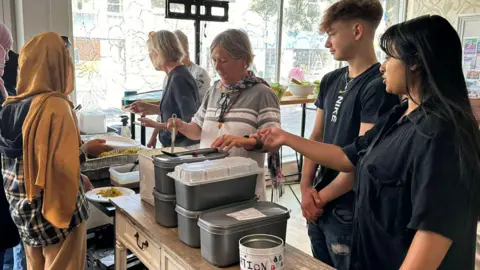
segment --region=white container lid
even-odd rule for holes
[[[166,175],[187,185],[191,186],[229,180],[242,177],[263,173],[263,170],[260,169],[256,161],[249,158],[241,157],[228,157],[223,159],[183,164],[176,166],[174,171]]]
[[[78,117],[80,131],[87,134],[94,134],[107,133],[106,114],[102,112],[98,111],[81,111],[77,113],[77,119]]]

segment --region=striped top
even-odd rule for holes
[[[225,114],[223,124],[220,129],[218,126],[218,117],[220,114],[220,104],[221,94],[217,87],[221,84],[217,81],[209,90],[198,111],[192,119],[202,130],[200,144],[200,148],[206,148],[210,147],[214,140],[223,135],[244,136],[254,133],[259,129],[274,126],[280,126],[280,113],[279,100],[272,90],[266,85],[259,83],[250,88],[242,90],[232,95],[241,95],[238,97],[232,96],[232,100],[236,100],[231,109]],[[263,153],[246,151],[245,149],[233,148],[230,154],[232,156],[248,157],[255,160],[262,169],[265,163],[265,154]],[[264,174],[257,179],[256,194],[262,200],[266,200]]]

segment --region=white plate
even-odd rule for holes
[[[126,196],[133,195],[136,193],[132,190],[127,188],[121,187],[113,187],[122,193],[123,195],[116,197],[109,197],[107,198],[96,194],[102,190],[106,190],[112,187],[104,187],[102,188],[96,188],[89,191],[85,193],[86,198],[89,200],[104,203],[108,203],[111,198],[117,198],[122,196]]]
[[[119,136],[101,136],[103,137],[98,137],[98,139],[102,139],[106,141],[106,145],[111,147],[115,149],[122,149],[135,148],[140,147],[140,142],[133,140],[132,139]]]

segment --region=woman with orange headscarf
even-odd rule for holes
[[[21,50],[19,60],[19,78],[17,88],[18,95],[7,99],[0,114],[0,150],[6,197],[10,204],[12,218],[19,230],[27,255],[28,269],[84,269],[86,254],[86,221],[88,217],[88,206],[81,183],[79,155],[80,139],[72,104],[67,97],[73,90],[73,81],[74,71],[72,61],[61,37],[54,33],[42,33],[31,40]]]

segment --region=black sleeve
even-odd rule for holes
[[[79,158],[80,164],[82,164],[86,162],[87,158],[86,154],[80,149]]]
[[[381,76],[377,76],[377,77],[367,84],[361,95],[361,123],[376,123],[381,116],[391,110],[394,106],[398,105],[400,101],[398,97],[387,93],[386,90],[385,85]]]
[[[173,98],[175,106],[171,109],[178,115],[176,116],[186,122],[190,122],[192,118],[195,114],[198,108],[198,90],[196,85],[193,80],[189,80],[180,78],[176,78],[176,80],[172,81],[169,86],[169,90]]]
[[[469,222],[472,205],[466,187],[460,182],[460,168],[457,154],[452,140],[437,136],[427,141],[424,139],[416,145],[425,147],[418,147],[417,155],[415,155],[411,185],[411,194],[412,216],[407,228],[417,230],[427,230],[441,235],[455,242],[459,240],[464,231],[465,227]]]
[[[362,136],[357,137],[354,142],[344,147],[343,150],[346,155],[352,164],[356,166],[360,157],[364,154],[366,150],[372,142],[382,130],[386,123],[389,115],[386,115],[381,118],[378,121],[374,126],[374,127],[369,130]]]
[[[314,104],[317,108],[324,110],[324,101],[328,86],[329,78],[330,78],[330,74],[326,74],[322,79],[320,83],[320,90],[316,100]]]

